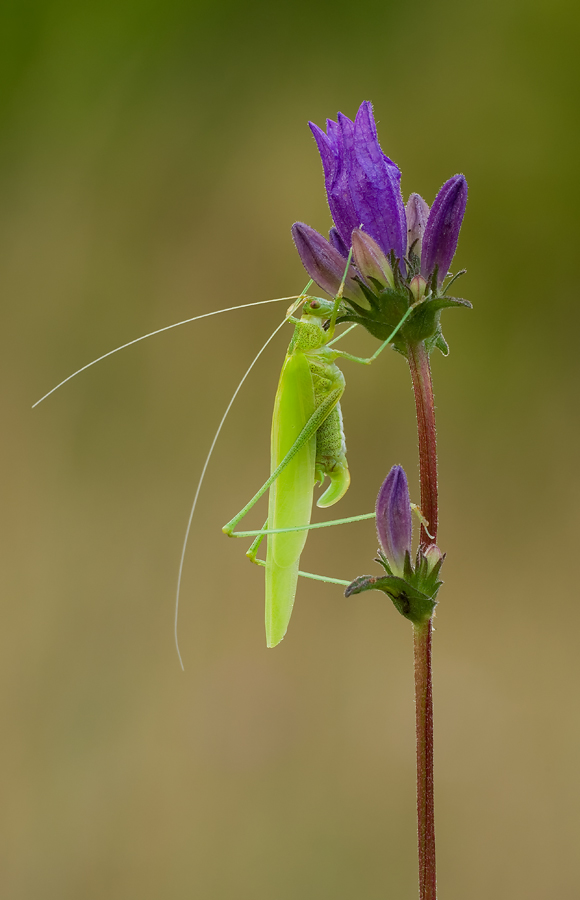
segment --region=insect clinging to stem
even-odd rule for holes
[[[345,386],[345,377],[335,362],[339,357],[369,366],[390,343],[415,306],[409,307],[394,330],[370,358],[362,358],[334,348],[334,344],[350,331],[353,326],[338,337],[334,337],[337,319],[340,312],[345,279],[350,265],[352,250],[347,260],[342,282],[334,301],[305,297],[302,318],[287,317],[296,325],[282,369],[275,400],[272,425],[270,477],[249,502],[222,530],[229,536],[256,536],[246,555],[254,562],[265,567],[266,597],[265,617],[267,646],[274,647],[283,639],[291,616],[299,574],[309,575],[299,572],[299,562],[310,525],[314,486],[316,482],[322,484],[327,476],[331,482],[316,503],[323,509],[332,506],[342,498],[350,484],[340,402]],[[269,493],[268,519],[260,532],[235,532],[236,526],[268,489]],[[263,537],[267,536],[266,561],[258,560],[256,554]],[[321,525],[340,524],[372,517],[373,513]],[[349,583],[323,577],[319,580]]]

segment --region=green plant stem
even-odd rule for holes
[[[436,871],[434,805],[433,750],[432,644],[432,619],[414,628],[414,662],[416,719],[417,785],[419,900],[436,900]],[[436,542],[438,522],[437,465],[435,412],[431,373],[428,354],[424,342],[408,347],[408,357],[415,396],[418,432],[421,496],[421,510],[428,523],[430,535],[421,527],[420,543],[423,549]]]

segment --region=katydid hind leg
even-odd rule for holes
[[[252,562],[256,564],[260,564],[257,559],[256,555],[266,534],[266,530],[268,527],[268,520],[266,520],[262,529],[256,536],[246,553],[247,558]]]
[[[288,466],[305,445],[312,441],[321,425],[339,401],[342,391],[337,389],[330,394],[326,399],[317,406],[283,459],[275,469],[267,480],[252,498],[221,530],[228,536],[235,536],[234,530],[237,525],[253,507],[257,502],[277,481]]]

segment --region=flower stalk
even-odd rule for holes
[[[425,623],[414,627],[414,658],[417,782],[418,861],[419,875],[419,900],[436,900],[436,865],[435,842],[434,800],[433,745],[432,651],[432,619]]]
[[[434,800],[433,705],[432,674],[432,617],[422,625],[414,625],[414,660],[417,784],[418,861],[419,871],[419,900],[436,900],[436,868]],[[429,526],[429,532],[421,525],[420,546],[425,550],[436,543],[438,523],[438,499],[435,412],[432,382],[429,358],[423,342],[409,349],[408,357],[415,397],[418,432],[420,475],[421,508]]]
[[[438,526],[438,505],[437,460],[435,410],[432,380],[429,357],[423,341],[408,347],[408,358],[415,399],[417,423],[419,452],[420,480],[421,510],[428,524],[428,531],[422,523],[421,527],[420,545],[424,549],[436,543]]]

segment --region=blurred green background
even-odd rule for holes
[[[430,203],[444,180],[462,170],[469,181],[469,204],[455,265],[469,268],[459,292],[474,303],[474,312],[448,312],[443,319],[452,356],[434,358],[440,451],[441,545],[448,554],[435,639],[436,787],[440,895],[447,900],[578,898],[579,779],[577,534],[579,517],[578,208],[578,5],[570,0],[491,0],[487,2],[241,2],[5,0],[0,9],[0,245],[2,292],[2,691],[0,891],[7,900],[74,899],[369,900],[416,897],[412,656],[410,627],[380,593],[345,602],[336,587],[302,582],[287,639],[267,652],[263,632],[263,575],[245,561],[243,542],[226,541],[219,529],[266,478],[272,397],[290,329],[278,336],[242,391],[208,471],[186,561],[180,634],[186,672],[180,672],[172,642],[173,598],[182,539],[197,478],[218,421],[246,365],[279,321],[286,304],[236,313],[184,327],[131,348],[85,373],[33,412],[30,404],[71,371],[126,340],[202,311],[299,292],[306,280],[289,235],[295,219],[326,231],[330,225],[319,159],[307,125],[373,100],[383,149],[403,168],[403,194],[418,190]],[[401,357],[388,352],[369,370],[346,364],[344,411],[353,484],[336,515],[368,511],[391,464],[404,464],[418,500],[415,424],[409,374]],[[305,568],[346,579],[372,570],[376,543],[372,522],[313,534],[303,558]],[[373,341],[361,334],[350,347],[373,350]]]

